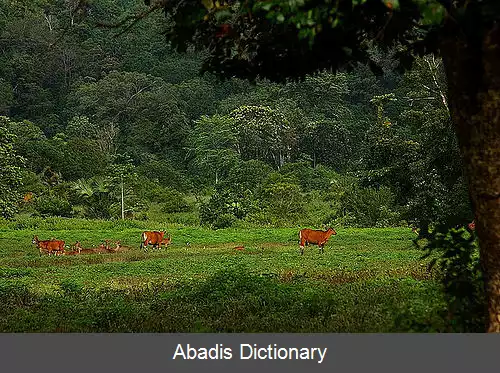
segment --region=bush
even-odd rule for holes
[[[189,205],[184,198],[183,194],[172,189],[166,189],[162,195],[162,199],[161,201],[163,205],[162,210],[163,212],[167,213],[188,212],[192,210],[192,206]]]
[[[394,193],[388,188],[383,186],[377,189],[373,188],[364,188],[359,185],[356,178],[338,176],[333,182],[330,193],[325,197],[333,203],[338,203],[339,207],[338,211],[330,216],[330,220],[334,221],[345,226],[362,227],[384,227],[397,225],[401,219],[399,213],[396,209]]]
[[[234,215],[227,213],[226,213],[216,217],[216,218],[212,225],[214,229],[222,229],[231,227],[237,219]]]
[[[424,248],[426,252],[425,257],[429,257],[435,253],[441,254],[430,262],[431,267],[438,266],[445,295],[445,300],[447,304],[447,310],[446,321],[451,332],[484,332],[486,328],[487,312],[487,304],[484,286],[484,280],[479,257],[479,249],[475,234],[467,232],[464,228],[458,230],[450,229],[444,226],[438,226],[431,234]]]
[[[267,213],[272,220],[277,220],[295,223],[300,216],[304,214],[304,208],[305,202],[299,186],[295,184],[283,182],[278,182],[270,185],[265,188],[262,194],[262,201],[264,206],[262,210],[267,212]]]
[[[208,202],[200,204],[200,220],[202,225],[209,225],[214,228],[229,227],[238,219],[243,219],[255,208],[253,200],[253,194],[248,190],[243,190],[238,186],[233,186],[232,190],[226,189],[222,186],[218,186],[217,189]]]
[[[72,213],[72,208],[70,204],[67,200],[54,196],[42,196],[37,199],[35,203],[35,209],[40,215],[45,217],[48,216],[71,217]]]
[[[434,270],[440,280],[444,295],[442,305],[438,305],[430,314],[421,310],[404,309],[395,316],[395,325],[396,331],[430,332],[474,333],[486,332],[487,316],[487,303],[484,286],[484,280],[479,258],[479,251],[475,235],[463,229],[449,229],[446,225],[436,226],[434,231],[430,232],[423,249],[425,253],[424,258],[433,258],[429,264],[429,268]]]
[[[308,162],[298,162],[296,163],[290,163],[286,164],[281,168],[280,173],[285,176],[290,176],[298,180],[302,189],[305,191],[320,190],[327,190],[330,184],[330,180],[327,169],[321,166],[314,168],[311,167]]]

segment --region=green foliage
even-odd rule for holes
[[[34,207],[39,214],[44,217],[51,216],[55,216],[68,217],[72,216],[72,207],[68,201],[68,200],[55,196],[44,195],[36,199]]]
[[[201,169],[204,173],[213,175],[214,184],[218,183],[220,178],[226,174],[228,170],[237,160],[238,156],[235,150],[236,139],[233,127],[235,121],[227,116],[215,115],[211,117],[204,116],[197,120],[193,129],[190,150],[193,155],[193,161],[196,166]]]
[[[429,266],[438,266],[441,274],[441,281],[444,288],[447,311],[446,319],[448,327],[452,332],[484,332],[487,318],[486,296],[482,269],[479,257],[479,250],[476,239],[475,234],[467,231],[463,228],[458,229],[450,229],[443,225],[439,225],[431,234],[424,248],[427,257],[433,258]]]
[[[73,188],[79,198],[80,203],[85,206],[84,217],[103,219],[110,218],[112,214],[112,205],[115,203],[112,195],[112,190],[111,183],[103,177],[95,177],[88,180],[80,179],[73,183]]]
[[[153,182],[156,182],[162,186],[175,189],[179,191],[184,192],[191,188],[191,182],[186,174],[174,166],[167,160],[151,160],[137,166],[136,170],[140,178],[144,178]]]
[[[202,203],[200,207],[200,214],[201,224],[211,225],[214,229],[227,228],[232,226],[236,219],[244,219],[255,207],[253,199],[253,193],[249,190],[234,186],[230,189],[220,185],[216,189],[214,193],[206,203]]]
[[[247,161],[241,161],[229,170],[227,177],[221,182],[228,188],[241,188],[244,190],[248,189],[255,192],[261,187],[264,181],[273,170],[272,167],[264,162],[257,160],[251,160]]]
[[[273,223],[278,221],[295,224],[300,217],[304,212],[304,199],[299,185],[286,182],[275,182],[265,187],[262,192],[260,201],[262,207],[260,208]]]
[[[294,142],[293,132],[289,122],[284,115],[275,110],[265,106],[243,106],[231,112],[230,117],[234,119],[235,132],[237,133],[237,152],[244,160],[255,159],[267,162],[277,168],[283,167],[285,161],[289,160],[291,156],[290,152]]]
[[[338,176],[332,180],[331,188],[326,197],[329,201],[337,203],[339,208],[336,211],[330,218],[347,226],[366,227],[372,227],[393,226],[399,224],[400,216],[396,209],[394,201],[394,195],[388,187],[372,188],[366,188],[361,186],[357,179],[350,177]]]
[[[162,211],[167,213],[186,212],[190,211],[191,207],[186,201],[181,193],[171,189],[165,189],[160,198],[159,197],[159,201],[163,204]]]
[[[280,169],[280,173],[286,177],[292,178],[298,181],[303,191],[322,190],[327,190],[330,185],[330,176],[331,172],[326,168],[322,166],[319,166],[315,168],[311,168],[309,162],[298,162],[294,163],[290,163],[286,164]]]
[[[12,217],[17,210],[17,204],[20,199],[20,191],[22,179],[22,173],[21,168],[24,160],[21,156],[17,155],[14,149],[15,135],[11,132],[10,127],[11,121],[6,117],[0,117],[0,216],[6,218]]]

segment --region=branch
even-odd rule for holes
[[[429,60],[427,58],[426,60],[427,64],[428,64],[431,75],[438,91],[441,97],[442,102],[447,111],[449,111],[449,109],[446,97],[440,87],[435,73]],[[433,62],[435,65],[435,62],[433,58]]]
[[[148,10],[146,10],[134,15],[130,15],[126,17],[122,20],[117,23],[111,24],[98,22],[95,26],[102,28],[106,28],[113,29],[122,27],[126,23],[131,20],[133,21],[121,31],[113,37],[118,37],[130,30],[133,26],[141,20],[145,18],[155,11],[162,8],[164,5],[163,0],[151,6]]]

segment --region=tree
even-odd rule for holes
[[[396,56],[402,68],[410,67],[415,54],[438,53],[443,59],[448,85],[447,99],[458,139],[476,220],[487,293],[489,314],[488,332],[500,332],[500,234],[500,177],[500,54],[500,3],[496,0],[473,1],[417,0],[308,0],[292,2],[285,0],[240,1],[232,0],[215,2],[196,0],[179,2],[163,0],[147,1],[151,7],[166,10],[169,40],[182,52],[190,44],[209,49],[202,68],[222,76],[236,76],[249,78],[266,77],[276,81],[300,77],[323,68],[336,69],[353,66],[353,62],[364,61],[375,71],[382,71],[368,52],[373,45],[394,46],[398,49]]]
[[[231,165],[235,163],[238,157],[235,150],[236,137],[233,129],[234,120],[226,116],[216,115],[210,117],[204,116],[195,122],[195,126],[193,130],[190,150],[193,155],[194,163],[204,171],[212,174],[215,184],[218,184],[221,176],[227,172]]]
[[[274,165],[278,169],[284,165],[286,161],[290,161],[295,140],[292,129],[287,119],[280,113],[266,106],[243,106],[230,113],[230,117],[234,119],[235,126],[235,130],[237,134],[237,152],[244,160],[253,159],[257,159],[269,162]]]
[[[70,124],[73,133],[77,134],[89,127],[87,136],[99,142],[100,146],[112,154],[116,151],[122,153],[131,152],[135,149],[151,151],[164,154],[166,150],[181,149],[187,133],[187,122],[184,114],[180,109],[180,104],[175,94],[175,90],[159,78],[144,74],[128,72],[112,72],[102,79],[96,82],[82,84],[69,96],[74,116]]]
[[[15,135],[10,130],[10,120],[6,117],[1,116],[0,119],[0,216],[6,218],[10,218],[16,211],[17,202],[19,202],[21,196],[19,192],[21,186],[22,174],[21,169],[23,158],[16,154],[14,147]]]

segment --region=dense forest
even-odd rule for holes
[[[0,205],[2,216],[52,216],[115,219],[121,218],[206,225],[215,228],[258,225],[303,226],[383,227],[412,225],[420,227],[422,235],[434,224],[460,225],[473,219],[460,162],[459,150],[448,110],[446,81],[441,60],[431,55],[416,59],[411,70],[401,74],[392,55],[372,49],[372,56],[383,68],[383,76],[375,75],[367,65],[359,64],[349,71],[321,71],[302,80],[281,84],[260,80],[253,84],[236,78],[220,80],[209,74],[199,75],[200,53],[176,54],[161,35],[166,21],[162,14],[152,14],[121,35],[95,24],[114,21],[137,10],[140,4],[132,0],[96,0],[82,9],[76,1],[39,1],[9,1],[0,3],[0,128],[1,134]]]

